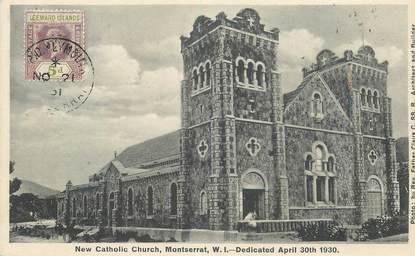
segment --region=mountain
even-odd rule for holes
[[[43,199],[51,196],[55,195],[60,192],[60,191],[52,189],[34,182],[26,180],[22,180],[21,179],[22,183],[19,190],[13,194],[18,195],[25,193],[31,193],[38,196],[38,197]]]

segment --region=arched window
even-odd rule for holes
[[[237,72],[238,80],[240,83],[244,83],[244,71],[245,67],[244,69],[244,64],[243,60],[239,60],[237,66]]]
[[[98,210],[100,207],[100,195],[98,192],[96,195],[96,209]]]
[[[210,63],[209,61],[206,65],[206,85],[209,86],[210,86],[211,78],[211,70]]]
[[[377,91],[374,91],[373,96],[373,105],[376,110],[378,107],[378,95]]]
[[[151,186],[149,188],[148,186],[147,193],[147,215],[151,216],[152,214],[153,216],[153,190]]]
[[[371,90],[368,90],[367,93],[367,103],[369,107],[372,107],[372,95]]]
[[[200,66],[199,70],[200,82],[200,88],[203,88],[204,86],[205,78],[205,74],[203,66]]]
[[[253,84],[254,78],[254,65],[251,61],[250,63],[249,61],[247,69],[247,74],[248,82],[249,84]]]
[[[196,90],[198,89],[198,76],[196,68],[193,72],[193,89]]]
[[[311,155],[307,155],[305,162],[305,170],[311,171],[312,167],[312,157]]]
[[[130,188],[128,189],[127,202],[127,211],[129,216],[133,215],[133,192],[132,188]]]
[[[327,168],[328,172],[334,172],[334,159],[331,155],[328,159]]]
[[[362,106],[365,106],[366,104],[366,91],[363,87],[361,90],[361,102]]]
[[[87,203],[87,196],[85,195],[83,199],[83,211],[84,217],[87,217],[87,208],[88,210],[87,206],[88,208]]]
[[[335,159],[333,155],[329,154],[327,149],[325,145],[318,141],[313,147],[312,153],[306,157],[306,168],[307,166],[307,162],[311,161],[311,156],[313,156],[313,164],[308,164],[309,168],[305,170],[305,197],[306,203],[314,203],[312,204],[321,203],[331,203],[336,204],[336,182],[335,178],[336,174],[335,169]]]
[[[76,217],[76,200],[77,199],[73,198],[72,203],[72,216],[75,217]]]
[[[200,194],[200,214],[202,215],[206,215],[207,213],[207,207],[208,209],[207,200],[207,196],[205,191],[202,191]]]
[[[170,207],[171,205],[170,211],[171,215],[176,215],[177,213],[177,186],[174,182],[171,186],[170,191]]]
[[[313,98],[313,109],[315,116],[323,114],[322,101],[321,95],[318,93],[314,93]]]
[[[264,69],[262,65],[258,65],[256,73],[257,85],[261,87],[263,86],[264,82]]]

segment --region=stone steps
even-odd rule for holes
[[[301,228],[310,225],[322,225],[327,226],[334,223],[332,219],[297,219],[293,220],[266,220],[244,221],[239,221],[236,229],[240,232],[255,232],[260,233],[279,232],[283,232],[296,231]]]

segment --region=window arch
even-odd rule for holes
[[[200,84],[199,88],[203,88],[204,87],[205,79],[205,73],[203,65],[202,64],[199,68],[199,86]]]
[[[265,73],[264,66],[260,63],[257,64],[256,76],[257,82],[256,80],[257,85],[261,87],[264,86],[264,71]]]
[[[133,215],[133,189],[131,188],[128,189],[127,198],[127,212],[129,216]]]
[[[207,195],[205,191],[203,189],[200,194],[200,214],[202,215],[206,215],[208,211],[208,204]]]
[[[372,107],[372,93],[370,89],[368,89],[367,94],[367,105],[370,107]]]
[[[373,93],[373,105],[376,110],[378,107],[378,92],[375,90]]]
[[[76,217],[76,200],[77,199],[73,198],[72,203],[72,216],[75,217]]]
[[[147,215],[151,216],[152,214],[153,216],[153,202],[154,204],[153,197],[153,189],[150,185],[147,189]]]
[[[318,117],[322,115],[323,113],[322,101],[322,97],[320,93],[314,91],[312,101],[313,102],[312,106],[313,106],[312,110],[315,116]]]
[[[88,208],[87,197],[88,196],[84,195],[83,200],[83,211],[84,217],[87,217],[87,210]]]
[[[311,154],[308,154],[306,157],[304,165],[305,166],[305,170],[311,171],[312,169],[312,158]]]
[[[253,84],[254,82],[254,63],[252,62],[248,62],[247,69],[247,76],[248,84]]]
[[[208,86],[209,87],[211,83],[211,68],[210,61],[207,61],[206,66],[206,86]]]
[[[241,58],[237,58],[237,72],[238,82],[243,83],[245,82],[245,64],[243,59]]]
[[[176,183],[172,183],[170,187],[170,214],[173,215],[177,215],[177,187]]]
[[[304,179],[305,193],[305,203],[317,204],[321,203],[332,204],[336,204],[337,193],[336,188],[335,156],[328,152],[326,145],[321,142],[315,142],[312,146],[312,152],[307,154],[305,160],[305,175]]]
[[[196,67],[193,71],[193,76],[192,74],[193,80],[193,89],[196,90],[198,89],[198,73]]]
[[[364,106],[366,105],[366,91],[363,87],[361,90],[361,105]]]

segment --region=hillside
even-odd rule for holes
[[[46,198],[53,195],[55,195],[60,192],[59,191],[47,187],[31,181],[25,180],[21,180],[22,182],[20,189],[14,194],[19,195],[25,193],[31,193],[38,196],[40,198]]]

